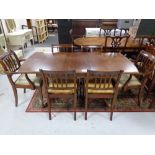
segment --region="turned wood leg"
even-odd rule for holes
[[[112,121],[113,115],[113,109],[115,105],[117,98],[117,94],[115,94],[112,100],[111,105],[110,120],[111,121]]]
[[[77,96],[78,95],[74,94],[74,120],[76,120],[76,106],[77,100]]]
[[[42,107],[46,106],[43,104],[43,96],[42,91],[42,87],[40,87],[38,88],[41,101]]]
[[[143,101],[143,89],[141,88],[139,89],[138,100],[138,106],[140,107]]]
[[[49,120],[51,120],[51,104],[49,100],[48,101],[48,108],[49,116]]]
[[[85,97],[85,120],[87,120],[87,113],[88,101],[87,94]]]
[[[18,96],[16,87],[12,86],[15,99],[15,105],[17,108],[18,104]]]

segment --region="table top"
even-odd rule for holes
[[[126,73],[138,73],[138,71],[134,64],[120,53],[112,53],[86,52],[69,52],[71,53],[63,52],[52,54],[51,52],[47,53],[40,52],[36,52],[31,56],[24,62],[19,70],[19,72],[27,72],[38,73],[40,68],[41,69],[55,71],[59,71],[76,70],[77,73],[82,73],[82,74],[87,72],[87,70],[110,71],[115,71],[122,70]]]
[[[105,46],[105,37],[81,37],[83,38],[78,38],[74,40],[74,44],[80,46],[89,46],[93,45],[91,46],[96,46],[100,45]],[[137,39],[129,38],[127,43],[126,48],[139,48],[139,40]],[[125,42],[125,40],[122,40],[122,44],[124,44],[123,41]],[[110,45],[110,41],[109,43],[106,43]]]

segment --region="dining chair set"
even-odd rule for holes
[[[77,75],[76,70],[64,71],[56,71],[46,70],[40,69],[39,76],[33,73],[23,73],[17,72],[21,66],[21,62],[26,60],[20,60],[12,50],[6,53],[0,57],[0,63],[4,69],[4,73],[6,74],[11,85],[14,93],[15,99],[15,106],[18,106],[18,99],[17,88],[23,88],[25,93],[27,89],[37,89],[38,88],[43,108],[45,105],[43,101],[46,97],[48,107],[49,117],[50,121],[52,119],[51,114],[51,110],[53,107],[53,102],[54,98],[72,98],[73,102],[74,120],[76,120],[77,104],[77,94],[79,90],[79,80]],[[149,79],[151,79],[154,71],[155,61],[155,57],[151,54],[146,51],[141,51],[137,57],[137,59],[133,62],[137,68],[139,72],[138,74],[123,74],[123,70],[113,71],[103,71],[87,70],[86,74],[82,81],[83,82],[82,86],[84,91],[84,95],[85,99],[84,103],[85,107],[85,120],[87,120],[87,116],[88,108],[90,103],[90,99],[97,98],[106,98],[111,99],[110,121],[112,120],[113,112],[115,108],[118,94],[122,92],[122,91],[126,91],[132,88],[139,90],[137,106],[141,106],[144,99],[144,89],[147,89],[147,92],[150,93],[150,86],[146,85]],[[62,49],[64,52],[69,50],[66,48],[71,48],[71,52],[74,47],[65,45]],[[19,76],[14,80],[13,76]],[[45,90],[44,94],[42,90]]]

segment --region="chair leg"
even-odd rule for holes
[[[114,96],[111,103],[111,108],[110,117],[110,121],[112,121],[113,115],[113,109],[116,102],[117,96],[118,95],[114,95]]]
[[[87,94],[85,97],[85,120],[87,120],[87,113],[88,101]]]
[[[26,88],[24,88],[24,93],[26,93]]]
[[[18,99],[17,88],[13,86],[12,86],[15,99],[15,105],[17,108],[18,104]]]
[[[43,96],[42,91],[42,87],[40,87],[38,88],[41,101],[42,107],[44,107],[43,102]]]
[[[48,108],[49,116],[49,120],[51,120],[51,104],[48,99]]]
[[[77,99],[77,95],[75,93],[74,98],[74,119],[76,122],[76,107]]]
[[[140,107],[143,101],[143,89],[141,88],[139,89],[138,98],[138,106]]]

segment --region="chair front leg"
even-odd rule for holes
[[[115,93],[111,103],[111,108],[110,117],[110,121],[112,121],[113,115],[113,110],[116,103],[118,91],[116,94]]]
[[[88,97],[86,93],[85,96],[85,120],[87,120],[87,114],[88,102]]]
[[[75,92],[74,97],[74,120],[76,120],[76,111],[77,99],[77,94]]]
[[[48,108],[49,116],[49,120],[51,120],[51,106],[50,99],[48,99]],[[52,99],[52,101],[53,101],[53,100]]]
[[[37,89],[39,90],[39,93],[41,101],[42,107],[46,106],[43,104],[43,96],[42,91],[42,87],[38,87]]]
[[[17,89],[13,84],[12,87],[15,99],[15,105],[17,108],[18,104],[18,98]]]
[[[122,88],[122,91],[126,91],[128,89],[127,86],[128,88],[128,83],[129,83],[132,77],[132,75],[130,75],[129,79],[126,81]]]
[[[144,89],[142,88],[139,89],[138,98],[138,106],[140,107],[142,105],[143,99]]]

